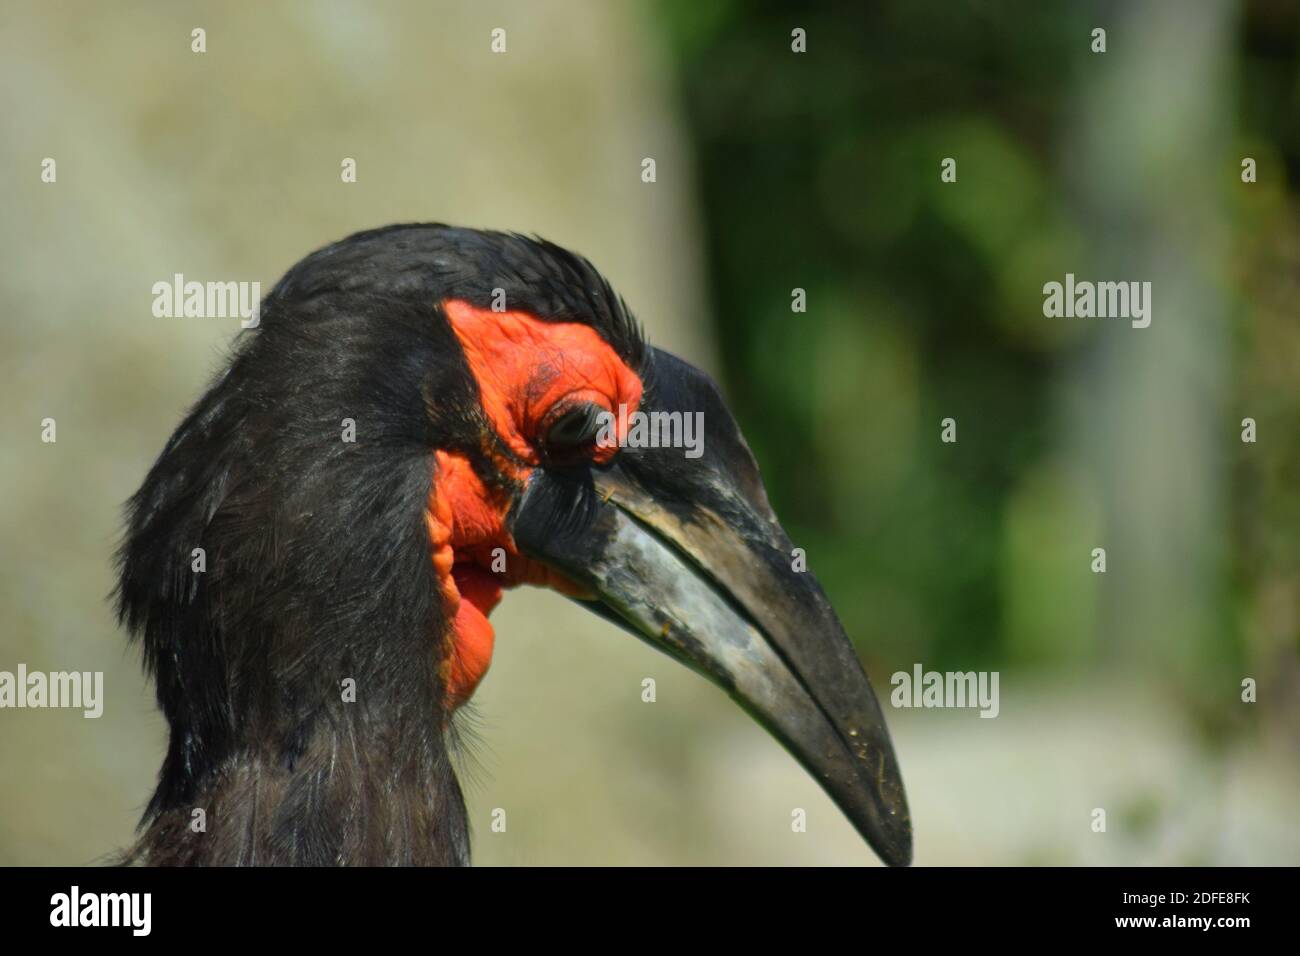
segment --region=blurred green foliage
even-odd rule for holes
[[[1044,457],[1047,404],[1043,390],[1064,329],[1007,306],[1038,281],[1031,249],[1041,243],[1069,245],[1075,236],[1051,201],[1049,130],[1072,77],[1063,50],[1083,21],[1034,3],[992,16],[968,4],[950,4],[942,17],[931,7],[904,2],[783,9],[778,5],[701,5],[683,1],[669,19],[684,102],[697,142],[701,200],[707,212],[715,310],[724,375],[779,510],[866,652],[890,661],[920,653],[937,666],[997,666],[1033,607],[1007,607],[997,586],[1008,543],[1016,566],[1035,567],[1043,488],[1009,524],[1004,520],[1014,480]],[[939,162],[960,142],[959,190],[940,183]],[[813,56],[790,53],[790,30],[804,27]],[[941,418],[958,419],[958,444],[938,442]],[[807,289],[808,313],[791,313],[791,288]]]
[[[1295,713],[1299,476],[1294,308],[1298,240],[1290,176],[1300,169],[1296,9],[1273,2],[1181,6],[1173,17],[1221,16],[1229,35],[1201,61],[1124,48],[1162,32],[1145,5],[1042,2],[920,4],[903,0],[866,4],[694,3],[668,3],[664,19],[682,104],[694,137],[723,376],[778,509],[870,663],[918,659],[940,668],[1040,666],[1074,668],[1137,659],[1159,680],[1162,659],[1197,672],[1182,692],[1203,698],[1202,677],[1216,682],[1215,715],[1234,703],[1237,673],[1264,673]],[[1187,470],[1204,476],[1202,549],[1185,560],[1219,584],[1188,609],[1199,637],[1172,618],[1141,652],[1114,623],[1132,610],[1133,627],[1154,627],[1121,587],[1109,598],[1087,565],[1091,546],[1124,536],[1126,490],[1091,481],[1072,459],[1089,445],[1065,434],[1071,370],[1103,360],[1096,328],[1043,318],[1041,284],[1106,258],[1110,235],[1126,230],[1143,242],[1155,233],[1146,221],[1191,205],[1202,167],[1218,178],[1206,196],[1221,204],[1226,260],[1213,282],[1224,307],[1209,323],[1226,329],[1227,353],[1206,336],[1196,344],[1222,362],[1229,393],[1208,395],[1210,450],[1188,456]],[[1124,71],[1156,60],[1172,95],[1129,130],[1123,100],[1115,100],[1116,151],[1151,149],[1156,176],[1105,181],[1111,165],[1091,172],[1114,201],[1099,213],[1081,182],[1077,127],[1088,121],[1087,99],[1111,96]],[[1205,81],[1228,94],[1204,105],[1231,133],[1189,172],[1162,183],[1157,170],[1202,131],[1170,114],[1206,62],[1224,68]],[[1266,424],[1269,442],[1241,444],[1239,420],[1247,414]],[[1267,171],[1254,187],[1241,187],[1238,162],[1248,154]],[[1093,56],[1088,37],[1097,25],[1109,27],[1110,60]],[[959,185],[940,183],[940,161],[959,155]],[[940,420],[958,420],[958,444],[939,443]],[[807,289],[807,313],[791,312],[791,289]],[[806,29],[808,54],[791,52],[791,30]],[[1168,583],[1155,572],[1140,580],[1148,591]],[[1152,442],[1146,454],[1169,465],[1167,452]],[[1144,156],[1114,168],[1143,169]]]

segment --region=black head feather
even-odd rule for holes
[[[402,225],[361,233],[317,251],[290,269],[263,302],[260,328],[243,333],[228,364],[176,430],[129,505],[117,595],[118,616],[140,642],[171,732],[168,750],[132,859],[148,862],[269,863],[447,863],[467,860],[468,838],[462,798],[451,767],[438,657],[446,629],[424,518],[438,449],[459,450],[492,483],[504,483],[486,451],[492,440],[465,357],[439,305],[449,297],[487,308],[500,288],[508,305],[545,319],[588,322],[629,364],[640,369],[648,352],[626,308],[588,261],[538,239],[435,225]],[[355,421],[355,443],[343,441],[344,419]],[[206,571],[194,571],[195,549],[203,549]],[[206,830],[196,831],[194,810],[203,810]],[[344,700],[348,680],[355,682],[355,701]]]

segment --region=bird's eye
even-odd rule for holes
[[[582,449],[594,442],[599,431],[601,407],[589,402],[574,407],[564,412],[550,424],[545,433],[545,444],[548,454],[562,456]]]

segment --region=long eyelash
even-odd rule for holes
[[[601,407],[593,404],[591,419],[589,423],[590,435],[589,440],[594,441],[600,434],[604,416],[611,414]]]
[[[594,438],[595,434],[595,427],[600,409],[592,403],[589,403],[579,410],[583,413],[582,430],[585,442],[589,436]]]
[[[561,539],[584,534],[597,513],[598,505],[598,495],[589,470],[562,475],[552,475],[542,488],[546,496],[544,514],[544,528],[547,536]]]

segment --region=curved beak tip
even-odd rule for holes
[[[587,606],[717,683],[782,743],[822,787],[886,864],[904,867],[912,862],[912,827],[901,776],[878,699],[838,617],[812,574],[789,563],[791,543],[768,504],[754,460],[712,385],[697,371],[672,357],[659,356],[659,397],[671,413],[670,396],[684,409],[706,408],[711,460],[696,462],[674,458],[670,450],[629,455],[601,469],[587,484],[539,469],[512,513],[512,531],[520,551],[555,568],[598,599]]]

